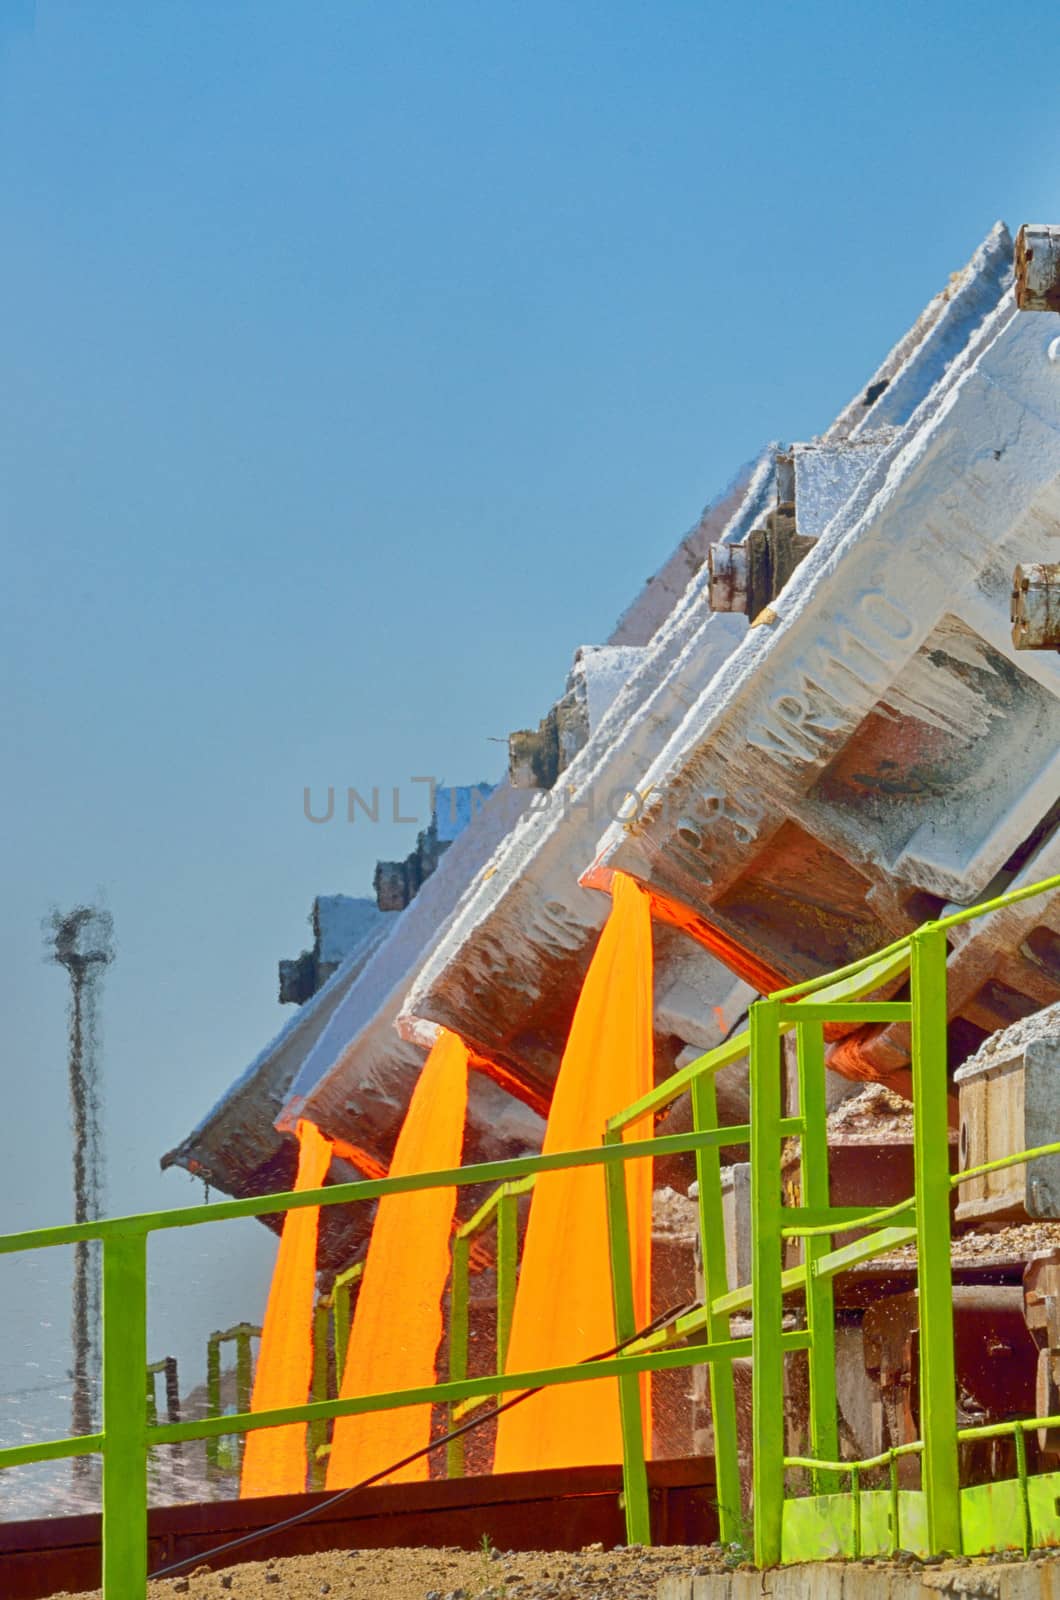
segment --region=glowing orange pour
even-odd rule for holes
[[[312,1333],[319,1206],[289,1211],[286,1215],[267,1305],[250,1409],[258,1411],[305,1404],[309,1393],[313,1360]],[[303,1492],[306,1486],[306,1423],[248,1432],[240,1486],[240,1498]],[[299,1158],[295,1189],[300,1191],[321,1187],[330,1165],[331,1147],[313,1123],[298,1121]]]
[[[450,1237],[456,1201],[456,1187],[383,1197],[379,1203],[353,1319],[341,1392],[343,1398],[433,1384],[436,1354],[443,1330],[441,1301],[450,1268]],[[393,1177],[459,1166],[461,1158],[467,1098],[468,1053],[459,1037],[443,1031],[428,1057],[413,1094],[388,1173]],[[337,1419],[326,1476],[328,1489],[349,1487],[430,1442],[431,1407],[426,1405]],[[389,1482],[426,1479],[430,1473],[426,1457],[388,1477]]]
[[[543,1147],[545,1153],[598,1146],[607,1119],[652,1088],[652,940],[649,898],[632,879],[616,872],[612,882],[613,906],[582,988],[555,1089]],[[534,1190],[516,1297],[506,1370],[514,1372],[567,1364],[610,1348],[615,1341],[610,1282],[605,1182],[601,1166],[539,1175]],[[595,1380],[585,1384],[551,1387],[500,1417],[493,1469],[499,1472],[619,1462],[622,1455],[617,1381]],[[626,1164],[637,1325],[645,1326],[651,1315],[651,1161]],[[646,1443],[650,1446],[650,1394],[647,1374],[642,1378]],[[651,1117],[627,1130],[628,1138],[650,1137]]]

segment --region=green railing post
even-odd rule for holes
[[[518,1261],[518,1196],[509,1193],[508,1186],[504,1186],[497,1205],[496,1265],[497,1307],[497,1371],[504,1372],[513,1317]]]
[[[470,1241],[467,1236],[458,1234],[453,1238],[452,1255],[449,1335],[449,1378],[451,1382],[464,1381],[468,1372],[469,1328],[469,1275]],[[449,1441],[446,1450],[447,1477],[463,1477],[465,1467],[464,1435]],[[449,1406],[449,1428],[454,1426],[454,1405]]]
[[[212,1417],[221,1415],[221,1354],[220,1347],[222,1335],[218,1330],[210,1335],[207,1346],[207,1415]],[[220,1438],[214,1434],[205,1440],[206,1470],[207,1480],[215,1479],[220,1473]]]
[[[730,1339],[730,1316],[713,1311],[713,1302],[730,1288],[725,1250],[720,1151],[716,1146],[696,1151],[698,1201],[707,1342],[719,1343]],[[710,1398],[714,1437],[720,1539],[729,1544],[740,1538],[743,1526],[741,1482],[732,1359],[719,1359],[709,1365]],[[694,1130],[700,1132],[719,1127],[714,1076],[703,1074],[693,1080],[691,1088]]]
[[[650,1545],[652,1541],[649,1495],[645,1455],[644,1422],[639,1373],[633,1371],[618,1378],[623,1455],[625,1515],[628,1544]],[[614,1161],[606,1169],[606,1186],[612,1285],[616,1343],[627,1341],[637,1333],[637,1326],[634,1296],[625,1162]],[[622,1143],[622,1134],[606,1133],[605,1143]]]
[[[911,937],[912,1056],[916,1212],[919,1306],[919,1400],[928,1537],[931,1554],[960,1553],[961,1533],[951,1262],[947,1055],[946,942],[944,929],[930,924]]]
[[[236,1381],[237,1409],[242,1412],[250,1409],[253,1384],[253,1361],[251,1347],[251,1340],[258,1331],[249,1323],[240,1323],[236,1330]]]
[[[328,1340],[331,1305],[330,1297],[324,1297],[314,1306],[313,1321],[313,1358],[311,1392],[312,1402],[329,1399],[329,1355]],[[307,1430],[308,1475],[310,1488],[315,1491],[325,1486],[326,1466],[319,1452],[327,1444],[328,1425],[326,1420],[318,1419],[309,1423]]]
[[[810,1421],[810,1456],[834,1461],[839,1455],[836,1373],[836,1349],[833,1278],[814,1276],[814,1262],[832,1248],[832,1240],[820,1235],[803,1240],[807,1269],[806,1292],[806,1314],[811,1343],[808,1353]],[[797,1024],[799,1110],[803,1125],[800,1150],[802,1205],[822,1209],[830,1206],[830,1192],[823,1029],[821,1022]],[[815,1494],[836,1492],[841,1487],[837,1473],[822,1471],[812,1474]]]
[[[752,1293],[753,1506],[755,1563],[762,1568],[777,1565],[781,1561],[785,1451],[784,1382],[781,1210],[781,1091],[779,1005],[768,999],[754,1003],[750,1010],[751,1159],[750,1191],[751,1207]]]
[[[341,1389],[345,1369],[352,1318],[351,1307],[353,1289],[363,1276],[364,1264],[363,1259],[337,1275],[333,1282],[331,1296],[333,1308],[333,1333],[337,1389]]]
[[[147,1404],[143,1377],[147,1360],[146,1313],[146,1232],[132,1231],[109,1235],[104,1241],[102,1279],[103,1363],[103,1600],[143,1600],[146,1595],[147,1539]]]

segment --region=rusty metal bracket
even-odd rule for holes
[[[1020,650],[1060,649],[1060,563],[1017,565],[1013,578],[1010,613],[1013,645]]]
[[[1060,226],[1025,223],[1019,230],[1015,245],[1016,303],[1021,311],[1060,312]]]

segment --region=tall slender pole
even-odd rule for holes
[[[67,913],[54,913],[50,922],[52,958],[66,969],[70,982],[68,1082],[72,1130],[72,1185],[75,1223],[97,1219],[102,1209],[103,1167],[97,1023],[97,989],[104,967],[113,959],[112,921],[108,913],[82,905]],[[98,1409],[95,1392],[100,1376],[101,1283],[99,1245],[81,1241],[75,1246],[71,1313],[72,1369],[71,1431],[74,1435],[93,1432]],[[88,1456],[73,1458],[74,1480],[84,1485],[93,1476],[94,1464]]]

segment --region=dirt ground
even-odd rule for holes
[[[324,1595],[333,1600],[656,1600],[662,1579],[732,1572],[741,1553],[734,1547],[619,1547],[609,1551],[595,1544],[578,1553],[467,1551],[455,1548],[336,1551],[234,1566],[212,1574],[203,1568],[149,1585],[150,1600],[185,1594],[191,1600],[303,1600]],[[890,1592],[888,1573],[922,1573],[932,1591],[998,1595],[998,1584],[980,1569],[1024,1563],[1025,1557],[1015,1552],[983,1557],[920,1561],[901,1551],[896,1558],[849,1563],[853,1571],[878,1575],[881,1595]],[[1033,1552],[1031,1562],[1045,1561],[1054,1572],[1060,1572],[1056,1549]],[[98,1591],[65,1600],[99,1600]]]
[[[655,1600],[660,1580],[671,1573],[730,1571],[720,1547],[605,1548],[595,1544],[578,1553],[469,1551],[456,1548],[336,1551],[236,1565],[213,1573],[201,1568],[149,1584],[149,1600],[168,1600],[179,1593],[195,1600],[310,1600],[329,1595],[330,1600]],[[97,1592],[73,1600],[99,1600]]]

